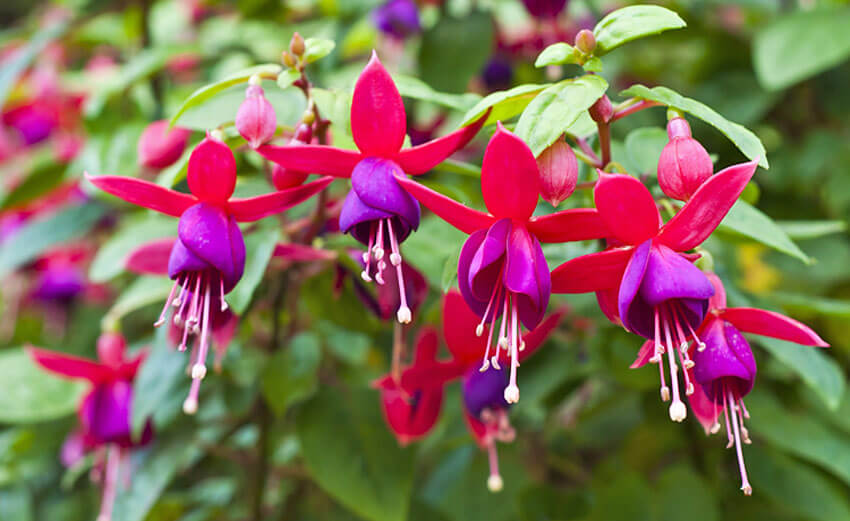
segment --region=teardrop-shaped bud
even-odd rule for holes
[[[614,112],[611,102],[607,95],[603,95],[589,108],[589,114],[594,121],[598,123],[606,123],[610,121]]]
[[[680,200],[686,200],[713,174],[713,166],[710,156],[703,146],[691,136],[690,128],[686,120],[682,118],[674,118],[668,122],[667,129],[669,141],[663,150],[658,163],[658,178],[661,189],[669,197]]]
[[[564,140],[558,140],[542,152],[537,159],[540,175],[541,197],[553,206],[557,206],[572,194],[576,187],[578,172],[578,165],[576,157],[571,147]]]
[[[595,37],[590,29],[583,29],[576,34],[575,45],[583,54],[589,55],[593,53],[597,45]]]
[[[169,120],[159,120],[148,125],[140,137],[137,148],[138,163],[143,166],[156,169],[162,169],[171,165],[179,159],[183,153],[191,134],[190,130],[178,127],[169,129]]]
[[[275,164],[272,171],[272,185],[278,190],[283,190],[301,185],[306,180],[310,173],[295,171],[276,164]]]
[[[126,342],[124,338],[120,333],[114,332],[103,332],[97,340],[97,351],[100,362],[111,367],[119,367],[123,362],[126,349]]]
[[[274,109],[264,95],[262,87],[251,84],[246,91],[246,98],[241,105],[236,115],[235,124],[237,130],[248,142],[252,148],[256,148],[268,141],[273,137],[277,127],[277,121]]]
[[[189,157],[187,179],[190,190],[196,197],[202,201],[218,204],[226,202],[233,193],[236,182],[236,165],[234,155],[228,146],[215,138],[208,136],[194,149]]]

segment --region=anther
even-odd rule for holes
[[[411,310],[407,306],[403,306],[398,309],[397,314],[397,318],[399,323],[403,324],[407,324],[411,322],[412,318]]]
[[[196,413],[198,408],[198,403],[196,399],[190,397],[185,400],[183,404],[183,410],[185,414],[192,415]]]
[[[670,400],[670,391],[669,387],[665,385],[660,388],[660,393],[662,401],[666,402]]]
[[[477,337],[483,336],[484,328],[483,324],[478,324],[475,331]]]
[[[673,402],[672,402],[669,408],[669,414],[672,421],[679,422],[683,422],[687,415],[687,410],[685,405],[682,401],[678,400]]]
[[[480,372],[484,372],[489,369],[490,365],[489,359],[485,358],[482,363],[482,365],[480,369],[479,370]]]
[[[500,475],[491,475],[488,477],[487,484],[488,490],[491,492],[500,492],[503,488],[503,481]]]
[[[390,261],[393,266],[397,266],[401,264],[402,260],[401,254],[397,253],[391,253],[390,257]]]
[[[205,365],[198,363],[192,366],[191,375],[192,379],[201,379],[205,378],[207,371]]]
[[[366,270],[363,270],[361,273],[361,277],[364,281],[369,282],[373,281],[372,280],[372,278],[371,278]]]
[[[511,404],[519,402],[519,390],[518,386],[512,384],[507,386],[504,391],[504,395],[505,401]]]

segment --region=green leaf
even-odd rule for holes
[[[843,221],[813,221],[778,221],[777,223],[790,238],[796,240],[800,240],[811,239],[833,234],[845,232],[847,229],[847,224]]]
[[[545,67],[550,65],[571,64],[580,64],[581,56],[581,52],[574,47],[564,42],[558,42],[547,47],[542,51],[535,61],[534,66],[538,68]]]
[[[295,81],[301,77],[301,73],[295,69],[284,69],[278,76],[276,80],[278,85],[281,89],[285,89],[292,85]]]
[[[35,33],[29,41],[14,52],[0,69],[0,107],[4,107],[9,94],[14,87],[19,77],[39,54],[54,40],[63,35],[70,25],[66,20],[48,24]]]
[[[633,96],[638,98],[656,102],[690,114],[704,121],[717,129],[733,142],[740,151],[748,158],[752,160],[759,158],[759,165],[765,168],[769,168],[765,149],[759,138],[749,130],[741,125],[728,120],[709,107],[695,100],[682,96],[674,91],[665,87],[656,87],[651,89],[642,85],[634,85],[619,94],[623,97]]]
[[[266,401],[277,415],[281,416],[294,404],[302,401],[315,394],[318,384],[318,371],[321,359],[321,350],[319,340],[315,333],[309,332],[303,332],[292,338],[288,346],[278,350],[271,358],[261,376],[261,388]]]
[[[625,144],[626,154],[630,163],[638,170],[633,173],[644,174],[656,174],[658,162],[663,149],[666,145],[668,141],[668,136],[664,129],[657,127],[643,127],[634,130],[628,134],[625,140]]]
[[[33,499],[27,485],[21,484],[13,487],[8,487],[0,490],[0,519],[6,519],[18,521],[31,521],[34,519],[33,506]]]
[[[218,127],[233,121],[238,110],[245,98],[245,89],[243,85],[234,85],[217,93],[200,104],[186,109],[177,121],[178,126],[198,130],[204,130]],[[292,88],[282,90],[275,87],[273,82],[266,80],[262,85],[265,90],[265,96],[275,109],[278,125],[293,125],[303,113],[306,103],[302,94],[298,89]]]
[[[427,218],[422,220],[418,233],[410,235],[402,247],[402,253],[407,262],[421,271],[432,287],[441,287],[445,270],[446,263],[458,255],[458,245],[463,243],[467,236],[439,218]]]
[[[686,23],[681,19],[677,13],[659,6],[649,5],[636,5],[622,8],[612,12],[603,18],[595,27],[593,31],[597,44],[595,54],[600,56],[626,43],[643,37],[660,33],[667,30],[685,27]]]
[[[303,457],[312,477],[323,490],[359,516],[371,521],[404,521],[407,517],[413,483],[414,449],[399,447],[387,428],[382,417],[377,393],[373,391],[348,389],[344,391],[326,388],[301,408],[296,423],[297,434]],[[342,426],[349,426],[343,435],[340,430]]]
[[[336,45],[334,41],[329,39],[312,37],[305,40],[305,51],[303,55],[303,59],[307,64],[312,63],[328,55],[332,52]]]
[[[765,495],[789,511],[808,519],[823,521],[845,520],[850,519],[850,507],[843,491],[837,488],[833,482],[811,468],[777,452],[767,450],[756,444],[747,448],[745,455],[749,476],[756,493]]]
[[[745,400],[750,413],[749,426],[753,432],[776,448],[815,464],[828,471],[850,486],[850,449],[843,434],[839,434],[810,417],[794,413],[783,408],[776,399],[764,392],[754,392]]]
[[[493,25],[490,14],[477,11],[463,18],[455,18],[448,16],[442,16],[437,23],[423,33],[419,54],[419,75],[425,82],[438,91],[454,93],[462,93],[466,91],[470,80],[479,74],[489,58],[492,50],[493,40]]]
[[[459,258],[460,250],[458,250],[457,254],[450,257],[445,262],[441,279],[441,288],[444,293],[448,292],[457,282],[457,269]]]
[[[681,518],[682,512],[688,512],[688,521],[716,521],[720,519],[718,503],[709,486],[701,476],[685,465],[676,465],[666,469],[659,478],[656,484],[658,493],[659,521],[677,521]]]
[[[99,249],[89,268],[89,277],[92,282],[106,282],[124,271],[126,259],[136,248],[150,241],[171,236],[177,237],[177,220],[160,214],[146,213],[140,213],[136,215],[127,217],[125,221]]]
[[[759,336],[754,338],[756,343],[761,346],[790,369],[798,374],[806,384],[812,388],[830,409],[836,409],[840,404],[845,391],[846,384],[842,369],[834,359],[824,353],[822,348],[803,346],[790,342]]]
[[[535,156],[539,154],[558,139],[568,128],[604,94],[608,86],[607,82],[598,75],[586,75],[575,79],[564,80],[549,87],[540,93],[524,110],[515,129],[516,134],[528,144]]]
[[[805,254],[788,236],[783,229],[762,212],[744,201],[738,200],[733,206],[721,223],[718,229],[755,240],[776,250],[796,258],[808,264],[812,262],[810,257]]]
[[[36,258],[46,250],[52,246],[74,240],[86,234],[104,214],[105,209],[102,205],[94,203],[89,203],[68,207],[52,215],[35,219],[27,223],[10,238],[5,241],[0,252],[0,278]]]
[[[243,276],[237,285],[226,298],[234,313],[241,314],[245,311],[250,303],[255,290],[261,281],[274,251],[276,245],[280,238],[280,230],[278,226],[269,226],[257,230],[245,238],[247,262]]]
[[[850,33],[847,29],[850,25],[850,8],[843,7],[835,9],[826,9],[811,11],[798,11],[780,17],[760,30],[756,35],[753,42],[753,60],[756,73],[761,84],[768,89],[777,90],[786,88],[829,69],[845,61],[850,55]]]
[[[32,166],[29,174],[16,186],[4,196],[0,197],[0,211],[6,210],[13,207],[21,207],[47,194],[64,181],[66,177],[66,166],[58,163],[51,158],[48,162],[37,163]]]
[[[398,74],[394,74],[393,79],[401,95],[410,98],[428,102],[459,111],[466,111],[482,98],[479,95],[470,93],[458,94],[448,94],[436,91],[420,80],[414,77]]]
[[[164,303],[174,283],[168,277],[141,276],[123,291],[102,319],[102,327],[108,330],[114,328],[124,316],[143,307],[162,301]]]
[[[811,296],[811,295],[794,294],[781,292],[771,294],[771,298],[780,304],[785,308],[823,315],[829,317],[846,318],[850,318],[850,301]]]
[[[54,376],[36,364],[22,347],[0,351],[0,379],[3,383],[4,389],[0,396],[0,423],[35,423],[61,418],[74,412],[80,399],[87,389],[86,383],[76,381],[71,381]]]
[[[189,96],[181,105],[169,122],[172,126],[177,124],[183,114],[191,108],[199,106],[219,93],[233,86],[248,82],[253,75],[259,75],[264,78],[276,78],[282,72],[282,66],[275,64],[265,64],[249,68],[230,75],[221,80],[198,89]],[[235,117],[235,111],[232,116]]]
[[[189,379],[186,373],[187,353],[176,350],[168,341],[168,324],[156,331],[152,347],[148,353],[144,364],[142,364],[133,383],[134,393],[131,424],[133,432],[138,435],[142,432],[147,421],[152,418],[156,427],[160,426],[174,411],[165,404],[173,403],[182,404],[184,397],[181,384]]]
[[[469,124],[481,117],[488,109],[492,109],[485,123],[487,125],[500,121],[506,121],[520,114],[539,93],[551,85],[549,84],[538,85],[534,84],[526,84],[504,91],[498,91],[490,94],[481,100],[465,114],[463,125]]]

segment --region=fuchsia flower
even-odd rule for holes
[[[149,124],[145,129],[140,137],[137,147],[138,163],[143,166],[155,169],[163,169],[175,163],[182,155],[191,135],[191,130],[178,127],[169,128],[169,120],[159,120]]]
[[[575,154],[570,146],[564,141],[560,139],[543,151],[537,159],[540,175],[541,197],[555,207],[570,196],[576,189],[578,173],[578,164]]]
[[[91,389],[83,398],[78,409],[79,429],[69,436],[62,448],[63,462],[70,467],[88,451],[101,451],[106,453],[102,503],[98,520],[108,521],[111,516],[121,465],[131,449],[145,445],[153,438],[153,429],[149,420],[138,440],[133,438],[131,428],[131,413],[133,397],[133,381],[145,354],[128,359],[126,355],[126,343],[123,337],[116,333],[103,333],[98,341],[97,348],[99,361],[95,362],[71,355],[30,347],[29,352],[33,359],[46,370],[66,378],[87,380],[91,385]]]
[[[595,209],[571,209],[539,217],[532,217],[540,191],[538,167],[532,152],[524,142],[500,125],[488,145],[483,159],[481,179],[482,192],[489,214],[466,207],[409,179],[398,177],[397,182],[433,212],[463,232],[471,234],[461,250],[458,266],[458,282],[461,293],[469,306],[481,319],[474,332],[482,336],[486,323],[493,323],[502,318],[493,358],[489,354],[493,331],[489,334],[482,369],[492,366],[499,371],[500,349],[506,349],[511,362],[510,383],[504,391],[506,401],[514,403],[520,398],[515,376],[519,360],[521,326],[531,331],[540,323],[549,301],[551,289],[550,273],[539,242],[561,242],[598,238],[607,234],[607,229]]]
[[[496,441],[511,442],[516,434],[509,421],[508,412],[510,405],[505,399],[505,389],[508,384],[507,371],[500,368],[494,363],[494,368],[482,370],[478,363],[482,352],[489,348],[481,335],[472,334],[479,319],[458,292],[450,291],[443,299],[443,334],[452,358],[446,361],[435,360],[437,338],[433,331],[427,330],[420,337],[413,365],[403,371],[398,381],[388,374],[374,383],[381,390],[388,423],[400,440],[412,441],[410,432],[415,432],[415,438],[425,436],[435,424],[441,406],[443,386],[454,379],[462,379],[462,392],[464,404],[464,414],[470,433],[482,449],[487,450],[490,467],[488,486],[494,492],[502,489],[502,478],[499,474]],[[564,312],[558,312],[549,316],[535,329],[523,337],[524,350],[519,353],[519,360],[523,361],[536,352],[560,321]],[[508,355],[506,351],[500,354],[503,363],[507,363]],[[389,397],[393,400],[389,406],[386,401]]]
[[[686,120],[682,118],[674,118],[668,122],[667,129],[669,141],[662,151],[659,161],[657,170],[659,185],[663,192],[669,197],[680,200],[686,200],[713,174],[713,164],[708,153],[700,143],[691,137],[691,130]]]
[[[696,332],[705,317],[714,289],[708,279],[683,253],[700,245],[719,224],[736,200],[756,170],[757,161],[729,167],[708,179],[668,223],[664,224],[648,189],[638,179],[622,174],[608,174],[601,171],[594,192],[595,201],[601,217],[610,230],[610,238],[616,245],[601,252],[582,256],[564,263],[553,271],[553,290],[558,293],[599,292],[600,305],[612,321],[620,320],[625,328],[654,342],[655,352],[651,360],[659,365],[662,400],[669,401],[671,392],[664,379],[663,354],[668,354],[672,392],[670,418],[682,422],[686,416],[686,407],[680,396],[676,355],[687,370],[695,365],[688,353],[690,340],[701,346],[703,342]],[[691,395],[695,389],[688,373],[684,371],[685,394]]]
[[[340,228],[368,247],[362,258],[367,266],[361,276],[371,282],[373,258],[377,268],[373,279],[383,285],[383,272],[387,268],[384,256],[388,250],[390,263],[395,267],[399,281],[400,306],[396,312],[400,323],[410,323],[411,311],[405,299],[404,280],[401,271],[402,256],[399,245],[420,225],[420,204],[399,186],[399,179],[405,174],[416,175],[425,173],[470,141],[481,127],[485,118],[441,138],[410,148],[402,149],[406,130],[406,115],[401,97],[391,77],[374,54],[355,84],[351,109],[351,128],[359,152],[318,145],[279,146],[265,145],[257,151],[268,159],[288,169],[351,178],[352,188],[347,195],[340,217]]]
[[[245,262],[244,239],[236,222],[251,222],[280,212],[305,200],[326,187],[333,179],[326,177],[299,187],[245,199],[232,198],[236,180],[236,163],[232,152],[223,142],[207,137],[192,151],[188,166],[188,183],[191,194],[180,193],[143,180],[117,176],[88,177],[97,187],[129,202],[179,218],[178,237],[171,251],[168,266],[168,274],[175,282],[156,326],[165,323],[169,307],[175,306],[174,321],[184,329],[183,348],[189,333],[199,334],[197,355],[192,370],[193,382],[189,396],[184,404],[184,411],[190,414],[197,410],[197,399],[200,383],[206,373],[205,362],[209,345],[210,307],[215,305],[223,311],[228,307],[223,296],[234,288],[243,274]]]
[[[258,77],[252,77],[249,86],[246,90],[246,98],[239,107],[235,120],[235,127],[252,148],[256,148],[273,138],[277,128],[277,121],[274,109],[270,102],[266,99]]]
[[[741,332],[766,336],[809,346],[828,347],[830,346],[806,325],[778,313],[754,308],[727,308],[725,291],[722,282],[715,274],[708,272],[707,276],[716,290],[710,301],[709,311],[697,333],[703,343],[695,352],[693,358],[695,364],[691,370],[695,392],[688,398],[693,412],[708,433],[717,433],[721,427],[718,420],[722,411],[725,419],[728,443],[727,449],[735,445],[744,494],[751,495],[752,488],[748,481],[741,444],[751,442],[743,420],[750,417],[742,400],[752,390],[756,375],[756,363],[749,344]],[[641,349],[632,367],[641,367],[649,361],[655,352],[652,342],[648,340]]]

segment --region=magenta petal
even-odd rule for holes
[[[647,340],[641,347],[635,360],[630,366],[631,369],[641,368],[649,362],[650,358],[652,358],[655,352],[655,344],[654,340]]]
[[[746,340],[734,326],[723,320],[714,320],[703,330],[700,337],[707,347],[702,350],[697,349],[693,353],[695,365],[693,371],[695,379],[703,388],[708,398],[718,404],[723,402],[724,389],[730,389],[737,399],[749,393],[753,386],[756,374],[756,365],[749,345]]]
[[[195,197],[168,189],[150,182],[128,177],[116,176],[91,176],[86,173],[86,178],[96,186],[102,190],[133,204],[154,210],[175,217],[180,217],[185,210],[198,202]]]
[[[598,210],[589,208],[576,208],[538,217],[533,217],[528,223],[527,228],[532,233],[543,243],[554,243],[605,238],[611,235],[610,231],[600,216]]]
[[[168,264],[171,252],[177,239],[173,237],[166,237],[168,238],[157,239],[144,244],[132,251],[125,260],[125,265],[128,270],[138,274],[162,275],[166,275],[168,271]]]
[[[179,240],[176,244],[169,261],[169,276],[173,279],[182,273],[197,272],[212,268],[223,278],[225,292],[229,292],[239,281],[244,270],[245,256],[245,249],[243,237],[234,219],[225,215],[219,208],[205,203],[200,203],[187,210],[181,218],[178,227]]]
[[[404,189],[434,213],[459,230],[469,234],[479,230],[488,228],[497,220],[492,216],[467,207],[412,180],[404,177],[398,177],[397,181]]]
[[[524,227],[514,225],[510,236],[507,254],[504,279],[506,288],[517,296],[518,313],[520,319],[527,329],[532,329],[537,326],[545,313],[551,293],[551,280],[549,270],[539,242],[530,235]]]
[[[734,204],[756,171],[758,164],[758,160],[731,166],[714,175],[704,182],[677,214],[664,226],[658,236],[660,241],[676,251],[686,251],[694,248],[703,242],[716,228]]]
[[[618,312],[624,327],[631,331],[635,331],[633,322],[646,320],[648,312],[644,310],[645,306],[634,306],[640,287],[645,275],[649,260],[649,255],[652,248],[652,240],[647,240],[635,249],[623,274],[618,296]]]
[[[333,178],[326,176],[307,184],[255,197],[243,199],[230,199],[228,203],[229,212],[238,222],[252,222],[281,212],[304,201],[324,189],[332,182]]]
[[[503,219],[498,221],[487,231],[484,239],[474,256],[469,267],[469,283],[473,296],[480,301],[489,302],[491,296],[502,275],[504,264],[504,257],[507,247],[509,234],[511,230],[511,223],[509,219]]]
[[[411,148],[401,150],[396,157],[396,161],[407,175],[418,175],[427,172],[446,159],[456,151],[464,147],[477,133],[481,128],[489,115],[489,111],[473,123],[444,136]]]
[[[527,221],[532,215],[537,205],[540,189],[538,165],[529,147],[518,137],[505,129],[499,124],[498,129],[488,144],[482,163],[481,184],[483,198],[490,213],[498,218],[509,218],[520,221]]]
[[[406,116],[401,96],[391,77],[378,59],[377,54],[373,52],[371,59],[360,75],[354,89],[351,108],[351,129],[354,140],[359,150],[365,155],[392,158],[402,147],[406,132]]]
[[[85,456],[87,449],[85,436],[80,430],[74,430],[66,438],[61,447],[60,459],[64,467],[72,467]]]
[[[637,179],[624,174],[609,174],[599,170],[599,177],[594,190],[595,203],[603,221],[610,231],[612,237],[626,244],[637,245],[656,235],[660,224],[660,216],[652,196],[648,189]]]
[[[420,217],[420,208],[418,203],[412,196],[399,186],[397,179],[404,174],[401,169],[394,161],[377,158],[366,158],[357,165],[352,173],[351,181],[353,189],[364,204],[372,208],[384,211],[400,218],[410,228],[414,230],[418,228]]]
[[[356,239],[364,245],[368,245],[374,233],[373,229],[376,221],[383,219],[390,219],[394,217],[391,213],[367,205],[361,200],[356,191],[352,189],[347,193],[339,218],[339,229],[344,233],[349,233]]]
[[[674,251],[662,245],[657,245],[650,250],[648,263],[641,288],[641,295],[650,306],[655,306],[667,300],[675,298],[684,299],[708,299],[714,295],[714,288],[704,273],[693,264]]]
[[[129,381],[119,380],[110,383],[95,386],[85,398],[81,406],[80,413],[81,422],[86,433],[100,443],[116,443],[123,446],[131,446],[130,410],[132,403],[132,385]]]
[[[328,175],[336,177],[349,177],[355,166],[364,157],[358,152],[326,146],[312,145],[295,145],[283,146],[265,145],[256,149],[262,156],[271,161],[292,171],[312,173],[322,175]]]
[[[458,287],[463,298],[466,303],[479,317],[483,317],[487,307],[488,302],[486,300],[482,301],[476,297],[472,290],[470,281],[471,277],[471,268],[474,258],[485,239],[487,234],[487,230],[479,230],[471,235],[465,242],[461,250],[458,263]]]
[[[720,317],[733,324],[741,331],[770,337],[810,346],[825,347],[830,347],[817,333],[804,324],[779,313],[753,308],[729,308],[722,311]]]

